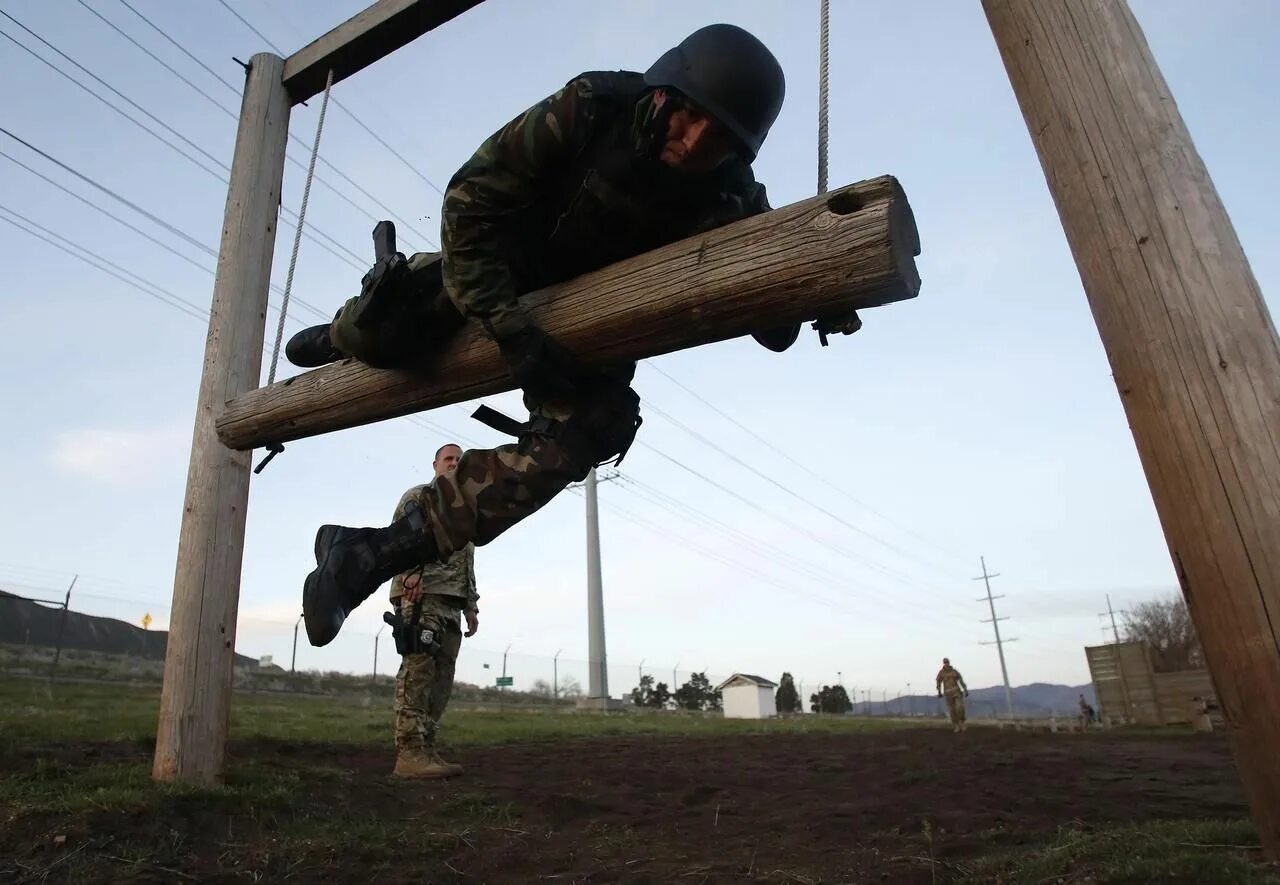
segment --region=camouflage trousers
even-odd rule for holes
[[[636,364],[628,363],[589,371],[574,403],[536,403],[526,398],[532,424],[517,443],[463,453],[455,473],[438,478],[419,493],[418,500],[442,562],[470,541],[481,547],[549,502],[567,485],[585,478],[591,467],[627,450],[639,425],[639,398],[629,386]],[[408,277],[395,296],[399,301],[386,320],[361,330],[351,318],[355,297],[347,302],[331,324],[331,339],[341,351],[371,365],[389,368],[427,366],[464,321],[442,290],[439,253],[416,253],[408,259]]]
[[[964,695],[959,691],[947,691],[944,696],[950,720],[953,725],[958,725],[965,722],[966,718],[966,712]]]
[[[407,258],[405,275],[394,290],[383,297],[392,299],[379,320],[363,327],[356,325],[354,319],[357,296],[350,299],[340,308],[330,326],[330,339],[340,351],[372,366],[391,369],[430,365],[433,357],[441,351],[443,345],[465,323],[462,315],[443,292],[440,253],[415,253]]]
[[[469,542],[481,547],[545,505],[570,483],[583,480],[594,465],[626,449],[634,436],[637,425],[639,399],[626,385],[602,393],[599,399],[586,399],[568,408],[539,407],[530,420],[551,416],[556,426],[544,431],[534,429],[521,435],[518,443],[464,451],[454,472],[438,477],[418,491],[417,500],[442,562]]]
[[[394,704],[395,718],[395,742],[397,749],[420,749],[434,746],[439,724],[452,692],[456,662],[460,649],[462,637],[458,608],[428,594],[423,599],[419,617],[422,625],[437,631],[441,649],[435,654],[412,654],[403,656],[397,676]],[[401,614],[407,618],[411,615],[413,604],[400,598]]]

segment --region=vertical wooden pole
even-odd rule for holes
[[[236,622],[252,452],[230,450],[219,442],[213,425],[226,400],[259,385],[265,320],[291,102],[282,84],[283,60],[271,54],[258,54],[250,62],[235,147],[198,400],[180,538],[153,769],[154,779],[208,785],[222,782],[229,716]]]
[[[1264,847],[1272,858],[1280,859],[1280,544],[1280,343],[1236,234],[1134,17],[1124,0],[983,0],[985,11],[1042,164],[1106,349],[1176,569],[1229,723],[1239,770]]]

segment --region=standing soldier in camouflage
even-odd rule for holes
[[[462,766],[444,761],[436,750],[436,733],[453,688],[455,666],[463,636],[471,637],[478,629],[478,597],[474,569],[474,545],[466,544],[443,563],[433,562],[419,565],[393,578],[389,598],[399,617],[394,634],[403,659],[397,675],[395,698],[395,741],[397,753],[394,775],[407,778],[444,778],[462,774]],[[436,480],[455,471],[463,450],[452,442],[438,449],[433,464]],[[393,518],[400,519],[409,508],[415,507],[431,487],[429,483],[409,489],[400,500]],[[462,633],[461,618],[465,618],[467,631]]]
[[[964,698],[968,696],[969,692],[962,676],[959,671],[952,667],[948,657],[944,659],[936,677],[936,684],[939,697],[944,697],[954,732],[966,731],[966,712]]]
[[[635,363],[582,365],[523,308],[520,295],[769,209],[764,187],[755,181],[751,166],[782,106],[785,88],[780,63],[757,38],[738,27],[721,23],[700,29],[660,57],[644,74],[624,71],[583,74],[494,133],[450,180],[442,208],[441,255],[391,253],[366,274],[361,294],[347,302],[331,323],[302,331],[289,343],[288,356],[296,365],[313,366],[350,356],[381,368],[427,368],[444,343],[466,322],[478,323],[499,348],[531,414],[527,424],[506,423],[518,443],[464,453],[454,474],[437,479],[391,526],[380,529],[322,525],[315,540],[316,568],[305,580],[303,605],[309,641],[318,646],[330,643],[351,611],[393,575],[423,562],[444,561],[469,544],[484,545],[546,504],[571,482],[582,480],[593,466],[626,453],[639,427],[639,398],[630,386]],[[799,334],[797,327],[759,331],[754,337],[771,351],[786,350]],[[821,319],[839,329],[839,317]]]

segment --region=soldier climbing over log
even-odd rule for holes
[[[719,24],[701,28],[662,56],[643,74],[625,71],[585,73],[496,131],[454,175],[444,196],[440,253],[399,254],[386,227],[377,263],[331,323],[306,329],[289,342],[286,355],[298,366],[311,367],[350,357],[380,368],[412,368],[427,353],[438,352],[465,322],[477,322],[498,346],[531,414],[522,424],[488,410],[476,416],[517,437],[517,443],[463,453],[455,472],[436,478],[415,506],[385,529],[321,526],[315,540],[316,567],[305,579],[303,604],[308,638],[317,647],[332,641],[349,613],[393,575],[424,562],[444,561],[469,544],[483,545],[537,510],[599,463],[624,457],[640,425],[639,398],[630,386],[635,363],[585,365],[541,328],[520,302],[520,296],[680,239],[770,210],[764,189],[750,168],[783,104],[785,85],[781,64],[757,38],[737,26]],[[784,351],[798,338],[799,325],[757,332],[754,338],[771,351]],[[852,331],[860,324],[853,314],[819,319],[819,332]]]

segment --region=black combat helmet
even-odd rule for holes
[[[738,137],[751,158],[755,157],[781,109],[785,94],[785,78],[779,62],[763,43],[744,29],[728,24],[714,24],[697,30],[659,58],[644,74],[645,82],[651,87],[673,87],[711,114]]]

